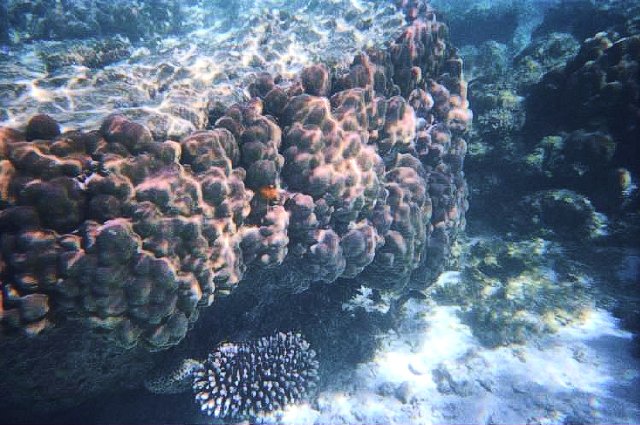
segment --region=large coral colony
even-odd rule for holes
[[[369,286],[395,293],[407,287],[423,287],[444,265],[457,232],[463,227],[467,191],[462,170],[466,147],[464,138],[471,121],[460,59],[447,42],[447,29],[428,5],[399,1],[409,22],[399,37],[384,49],[369,49],[357,55],[349,67],[331,69],[322,64],[307,66],[293,82],[260,73],[249,88],[252,100],[229,107],[211,126],[179,140],[155,140],[147,128],[117,113],[105,118],[99,130],[61,132],[58,123],[47,115],[34,115],[24,130],[0,128],[0,312],[3,341],[26,334],[36,341],[50,329],[81,322],[88,332],[100,332],[120,347],[142,346],[154,352],[178,345],[201,313],[239,285],[252,285],[245,277],[250,271],[269,270],[281,289],[300,293],[316,282],[334,283],[338,278],[357,278]]]

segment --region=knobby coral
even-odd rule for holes
[[[2,326],[36,334],[63,316],[85,317],[92,326],[110,332],[119,343],[129,347],[141,342],[154,351],[179,343],[198,316],[199,307],[211,305],[216,294],[227,294],[241,281],[247,269],[281,269],[292,291],[302,291],[313,281],[332,282],[339,278],[358,278],[383,289],[401,289],[414,280],[424,285],[426,272],[440,269],[454,235],[464,224],[466,192],[462,169],[466,146],[463,138],[471,120],[459,58],[446,43],[446,27],[435,19],[435,12],[427,8],[387,50],[372,49],[357,56],[349,68],[332,70],[321,64],[303,69],[298,80],[287,83],[262,73],[250,88],[253,100],[229,108],[212,130],[199,131],[179,141],[155,141],[147,128],[115,113],[106,119],[98,131],[60,133],[56,122],[42,114],[31,119],[26,134],[2,128],[1,162],[2,296]]]
[[[409,25],[387,48],[372,48],[356,56],[349,67],[308,66],[293,82],[267,74],[258,74],[248,90],[253,99],[228,108],[210,129],[198,131],[178,141],[154,140],[149,129],[117,113],[106,118],[98,130],[62,132],[53,119],[39,114],[29,123],[26,133],[8,128],[0,128],[0,339],[23,333],[34,336],[46,329],[81,322],[119,347],[163,350],[180,342],[206,307],[213,305],[217,296],[229,294],[241,283],[256,286],[256,297],[277,293],[274,288],[292,293],[302,292],[315,282],[333,283],[346,279],[361,279],[363,283],[395,294],[410,286],[423,287],[444,267],[457,232],[464,227],[467,191],[463,170],[466,147],[465,137],[471,122],[460,58],[448,43],[447,28],[423,2],[403,2]]]

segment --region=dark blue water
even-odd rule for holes
[[[640,123],[640,5],[633,1],[405,1],[343,0],[320,1],[91,0],[3,0],[0,7],[0,423],[425,423],[637,423],[640,419],[639,381],[640,281],[640,204],[638,192]]]

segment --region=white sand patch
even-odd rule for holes
[[[372,361],[360,365],[336,387],[322,392],[316,404],[291,407],[281,414],[267,419],[269,423],[335,423],[431,424],[436,423],[560,423],[566,420],[578,420],[595,422],[636,423],[640,422],[640,411],[635,393],[640,380],[640,362],[631,355],[631,333],[619,329],[617,320],[608,312],[600,309],[593,310],[582,323],[562,328],[557,333],[533,340],[529,344],[491,349],[484,347],[473,336],[469,327],[460,320],[457,307],[442,306],[422,301],[409,300],[399,329],[409,332],[389,332],[382,337],[380,349]],[[449,272],[441,275],[438,284],[450,283],[460,278],[458,273]]]

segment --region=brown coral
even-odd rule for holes
[[[248,215],[251,193],[244,190],[245,171],[232,168],[240,155],[234,136],[225,130],[196,133],[181,142],[154,142],[147,129],[116,114],[104,121],[97,143],[88,135],[72,135],[53,142],[24,142],[17,138],[8,140],[7,180],[4,201],[8,206],[0,213],[4,265],[2,271],[4,292],[13,296],[4,299],[3,323],[12,328],[34,328],[33,322],[46,319],[50,297],[54,299],[54,310],[85,318],[91,326],[110,331],[119,343],[128,346],[143,342],[153,350],[176,344],[185,336],[188,324],[197,318],[197,305],[211,305],[217,283],[222,291],[240,281],[243,269],[236,229]],[[102,158],[97,166],[89,155]]]
[[[34,118],[31,142],[18,132],[2,129],[0,173],[2,249],[3,324],[10,329],[39,330],[63,316],[78,317],[125,346],[140,344],[156,351],[179,343],[204,306],[212,305],[216,294],[229,294],[248,272],[266,270],[285,278],[277,285],[296,293],[315,281],[332,282],[339,278],[357,278],[381,288],[399,290],[409,283],[425,284],[425,268],[435,274],[443,264],[452,237],[463,227],[467,193],[462,172],[466,144],[463,138],[471,119],[459,60],[447,43],[447,29],[426,5],[408,1],[404,6],[412,22],[388,50],[372,49],[358,55],[348,69],[332,70],[321,64],[306,67],[295,82],[265,74],[258,75],[248,89],[254,99],[224,110],[210,130],[196,132],[178,141],[155,141],[150,130],[117,113],[106,118],[98,132],[55,134],[56,123],[41,117]]]

